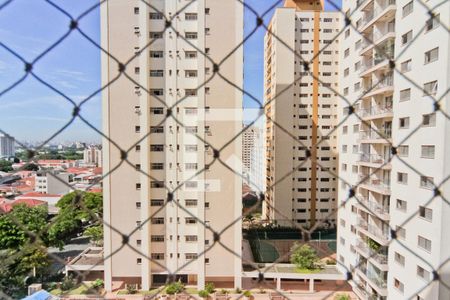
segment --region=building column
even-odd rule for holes
[[[277,290],[281,290],[281,278],[279,277],[277,278],[276,279],[276,288]]]
[[[314,279],[311,278],[309,281],[309,292],[313,293],[314,291]]]

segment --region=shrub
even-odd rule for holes
[[[307,269],[312,270],[316,268],[316,263],[317,263],[319,259],[317,255],[315,250],[308,245],[306,244],[299,246],[296,242],[292,247],[291,251],[292,253],[290,259],[291,263],[296,265],[298,269]]]
[[[221,289],[220,293],[225,295],[229,293],[228,292],[226,289]]]
[[[177,281],[169,284],[166,289],[166,293],[170,295],[177,294],[175,293],[180,293],[184,290],[184,286],[182,282],[181,281]]]
[[[350,300],[350,299],[349,295],[345,294],[338,294],[333,298],[336,300]]]
[[[208,298],[209,294],[209,292],[205,290],[200,290],[198,293],[199,296],[205,299]]]
[[[215,292],[215,287],[214,283],[210,282],[211,283],[207,283],[205,286],[205,290],[209,293],[210,293],[210,294]]]
[[[242,290],[240,288],[236,288],[235,291],[236,294],[238,294],[242,293]]]
[[[76,281],[70,276],[66,276],[61,283],[60,287],[62,291],[67,291],[73,289],[76,285]]]
[[[137,289],[135,284],[128,284],[126,288],[127,289],[127,293],[130,294],[135,294],[137,293]]]
[[[243,292],[243,294],[245,297],[250,298],[252,295],[251,291],[247,290]]]
[[[260,294],[263,294],[267,292],[262,288],[260,288],[259,291]]]
[[[104,285],[104,281],[101,279],[97,279],[92,283],[91,287],[95,289],[99,289],[103,287]]]
[[[326,262],[327,265],[336,265],[336,261],[333,259],[327,259]]]

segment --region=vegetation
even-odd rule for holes
[[[249,298],[253,295],[252,294],[250,290],[245,290],[243,293],[244,296],[248,298]]]
[[[91,242],[92,243],[97,246],[102,246],[103,244],[103,226],[101,225],[97,225],[88,228],[84,231],[83,235],[89,238]]]
[[[204,290],[200,290],[198,293],[198,294],[200,297],[205,299],[208,298],[210,293],[208,291]]]
[[[12,165],[13,163],[11,161],[5,160],[0,160],[0,171],[3,172],[9,172],[13,170]]]
[[[380,250],[381,246],[380,244],[370,238],[367,239],[367,244],[369,248],[376,252],[378,252]]]
[[[176,282],[170,283],[165,290],[167,294],[171,295],[183,292],[185,288],[184,284],[180,281],[178,281]]]
[[[210,282],[211,283],[206,283],[205,288],[206,291],[211,294],[215,292],[215,287],[214,283]]]
[[[290,260],[292,264],[295,264],[298,269],[314,270],[317,269],[317,263],[319,259],[315,250],[306,244],[299,246],[296,242],[291,249],[291,253]]]
[[[349,300],[351,299],[349,295],[345,294],[337,294],[336,296],[335,294],[334,300]]]
[[[136,285],[132,284],[128,284],[126,287],[128,295],[129,294],[136,294],[138,291],[136,287]]]
[[[236,288],[235,291],[236,294],[238,294],[242,293],[242,290],[240,288]]]

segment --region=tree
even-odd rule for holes
[[[101,246],[103,245],[103,226],[101,225],[95,225],[97,226],[93,226],[86,229],[83,234],[84,236],[89,237],[90,240],[94,245]]]
[[[103,213],[103,199],[101,193],[93,193],[76,191],[63,196],[56,205],[60,210],[57,216],[52,220],[52,224],[48,231],[48,236],[50,244],[61,248],[72,238],[83,231],[83,224],[90,224],[93,226],[100,226]],[[91,229],[86,233],[90,236],[98,243],[104,234],[97,229]]]
[[[39,166],[33,163],[29,163],[28,165],[27,163],[23,169],[27,171],[37,171],[39,170]]]
[[[312,270],[317,268],[316,263],[317,263],[319,259],[317,255],[315,250],[308,245],[306,244],[299,246],[296,242],[291,249],[291,253],[290,260],[292,264],[295,264],[298,269],[305,269]]]
[[[18,249],[36,235],[42,238],[45,238],[45,229],[47,222],[47,207],[43,206],[29,207],[23,204],[21,204],[13,207],[12,211],[10,213],[0,216],[0,249]]]
[[[0,160],[0,171],[4,172],[8,172],[13,171],[12,164],[12,162],[5,160]]]

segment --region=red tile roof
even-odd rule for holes
[[[4,201],[1,203],[0,204],[0,210],[4,212],[5,213],[9,213],[13,208],[13,206],[20,204],[24,204],[28,206],[29,207],[33,207],[41,205],[45,205],[48,203],[47,202],[35,199],[19,199],[12,202],[6,203],[8,202]]]
[[[35,192],[29,192],[19,196],[22,197],[20,198],[27,197],[58,197],[58,198],[62,196],[60,195],[54,194],[50,194]]]

